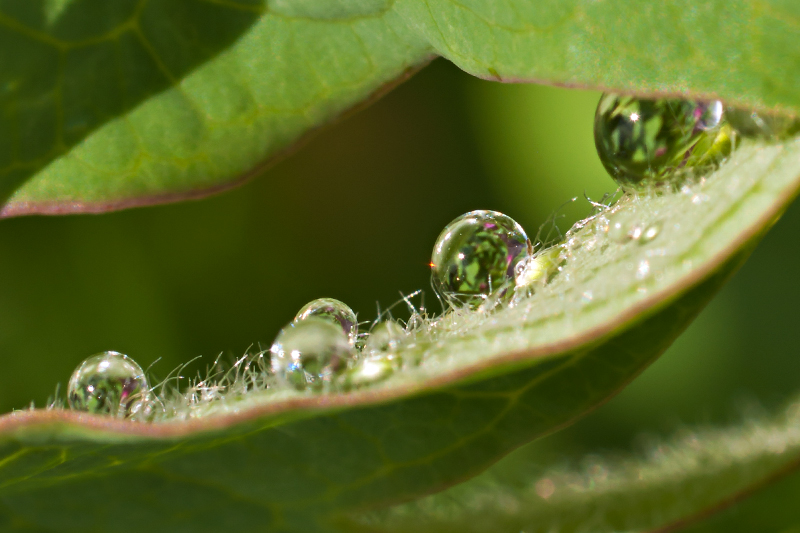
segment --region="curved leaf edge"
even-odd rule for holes
[[[398,499],[365,505],[357,509],[333,514],[330,518],[331,523],[347,531],[360,531],[372,533],[388,533],[381,528],[368,526],[368,522],[374,519],[373,512],[381,516],[388,509],[394,506],[412,505],[429,496],[433,497],[446,490],[471,480],[491,467],[502,458],[496,458],[486,463],[465,467],[460,477],[438,486],[431,487],[422,494],[410,498]],[[677,300],[699,298],[703,302],[680,327],[681,332],[686,329],[705,306],[713,297],[721,286],[725,285],[744,263],[759,241],[759,236],[751,242],[709,277],[679,296]],[[669,343],[652,352],[635,371],[629,375],[612,391],[596,403],[566,419],[562,423],[534,436],[531,440],[546,437],[567,428],[607,403],[623,390],[666,351],[675,339],[671,339]],[[663,317],[657,308],[643,317],[642,322]],[[522,447],[531,441],[525,441],[505,450],[506,454]],[[664,305],[660,310],[666,310],[670,305]],[[430,533],[442,533],[437,530]],[[368,517],[365,523],[364,516]]]
[[[530,366],[551,357],[583,347],[600,343],[650,316],[701,283],[721,268],[734,256],[758,240],[777,220],[800,190],[800,179],[795,179],[756,220],[701,265],[685,274],[677,281],[652,293],[601,324],[564,339],[493,355],[426,379],[420,382],[408,381],[387,387],[369,388],[346,393],[294,396],[283,398],[269,397],[271,391],[247,393],[250,403],[234,411],[181,420],[167,420],[149,423],[129,421],[59,409],[41,409],[13,412],[0,417],[0,436],[32,434],[55,429],[61,434],[79,434],[89,438],[113,440],[124,437],[136,439],[172,439],[208,431],[216,431],[257,419],[285,420],[311,417],[319,414],[358,406],[377,405],[479,380],[488,374],[495,375]]]
[[[439,56],[430,55],[423,58],[415,65],[407,69],[398,77],[380,86],[365,99],[324,122],[319,124],[305,132],[291,144],[255,165],[249,170],[225,183],[208,187],[159,195],[125,198],[117,201],[99,202],[78,202],[72,201],[52,202],[11,201],[0,207],[0,219],[32,215],[55,216],[83,214],[100,214],[129,209],[162,205],[184,201],[201,200],[239,187],[262,175],[266,171],[295,154],[319,135],[375,103],[398,86],[402,84]]]
[[[225,183],[208,187],[150,196],[135,197],[106,202],[74,201],[54,202],[12,201],[0,206],[0,219],[33,215],[56,216],[80,214],[100,214],[128,209],[162,205],[184,201],[201,200],[237,188],[260,176],[269,169],[295,154],[320,134],[357,113],[369,107],[436,59],[451,60],[443,55],[433,53],[421,58],[417,64],[407,69],[398,77],[380,86],[362,101],[306,131],[290,145],[255,165],[249,170]],[[505,77],[498,75],[489,75],[457,65],[470,75],[488,81],[519,84],[537,84],[564,88],[610,92],[644,98],[665,98],[707,100],[722,100],[727,105],[750,108],[752,103],[711,92],[646,90],[639,91],[628,88],[611,87],[600,84],[565,82],[550,79]],[[779,113],[794,117],[798,116],[794,108],[788,107],[762,108],[757,108],[768,113]]]

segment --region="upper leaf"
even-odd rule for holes
[[[513,1],[381,0],[294,1],[278,0],[122,0],[110,3],[102,0],[0,0],[0,200],[4,216],[38,213],[94,212],[200,196],[229,187],[256,173],[308,133],[377,94],[438,53],[470,72],[487,78],[606,88],[642,93],[717,96],[735,103],[800,113],[800,50],[795,46],[800,7],[781,0],[731,2],[723,0],[630,3],[625,0]]]

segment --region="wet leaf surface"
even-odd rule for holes
[[[564,426],[611,397],[668,347],[736,268],[796,193],[799,141],[779,145],[745,144],[725,166],[703,183],[672,194],[624,198],[602,216],[650,223],[657,218],[663,230],[650,243],[614,240],[591,223],[572,233],[572,252],[561,274],[521,305],[487,314],[478,312],[448,314],[401,344],[400,355],[422,359],[422,364],[365,389],[347,393],[258,392],[210,403],[180,419],[139,423],[55,410],[14,413],[2,419],[2,496],[9,524],[63,531],[124,529],[117,516],[124,510],[151,517],[154,530],[224,527],[234,523],[285,531],[328,530],[349,511],[373,508],[423,495],[468,478],[522,444]],[[640,276],[642,259],[650,261],[651,275]],[[92,513],[85,513],[86,502],[91,501]]]

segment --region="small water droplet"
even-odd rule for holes
[[[518,296],[522,293],[531,294],[537,286],[543,286],[550,282],[559,272],[559,270],[566,262],[566,251],[564,245],[558,245],[540,251],[526,261],[518,265],[518,271],[516,277],[516,291]],[[576,249],[580,247],[575,244],[571,246],[567,242],[567,246],[571,249]]]
[[[783,115],[771,114],[744,109],[729,107],[725,111],[727,120],[739,135],[750,138],[775,141],[788,138],[800,132],[800,119]]]
[[[625,212],[615,214],[611,217],[608,226],[608,238],[615,242],[624,243],[639,239],[644,234],[644,226],[633,218],[632,214]]]
[[[358,361],[355,366],[347,371],[343,379],[345,388],[355,388],[377,382],[387,378],[399,367],[399,359],[394,354],[381,354],[383,355],[370,356]]]
[[[320,298],[312,301],[305,305],[297,314],[294,320],[295,324],[310,317],[315,317],[326,320],[341,327],[351,344],[355,344],[358,332],[358,325],[356,315],[348,305],[336,299],[330,298]]]
[[[657,237],[661,230],[661,225],[660,221],[647,226],[644,230],[642,234],[639,243],[643,244],[651,242]]]
[[[453,307],[464,305],[474,308],[481,306],[491,296],[503,302],[513,296],[513,291],[508,289],[513,285],[519,263],[528,259],[532,252],[532,246],[523,228],[510,217],[496,211],[473,211],[457,218],[447,225],[436,241],[431,260],[432,284],[441,297]]]
[[[675,99],[644,99],[605,93],[601,98],[596,112],[594,128],[596,148],[602,163],[617,183],[625,189],[642,189],[676,182],[688,177],[702,176],[717,167],[730,153],[733,147],[733,131],[724,119],[722,103],[718,101],[701,102]]]
[[[138,364],[126,355],[117,352],[107,351],[92,356],[83,361],[73,373],[68,384],[68,402],[71,409],[98,414],[107,414],[118,417],[145,417],[149,414],[151,400],[149,388],[144,372]]]
[[[393,320],[388,320],[380,323],[373,327],[368,336],[362,352],[371,355],[383,353],[390,353],[396,350],[400,340],[407,336],[407,332],[400,324]]]
[[[609,224],[608,231],[608,238],[616,242],[626,242],[630,239],[629,234],[629,227],[626,223],[626,221],[620,220],[614,220]]]
[[[309,317],[303,320],[290,324],[279,333],[270,349],[270,363],[271,369],[278,379],[298,389],[310,388],[319,390],[327,386],[341,373],[355,357],[355,352],[347,337],[339,326],[325,319],[316,317]]]

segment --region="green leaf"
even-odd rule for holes
[[[466,313],[439,319],[403,345],[403,355],[424,363],[363,391],[316,396],[291,393],[253,392],[183,410],[177,418],[147,425],[56,410],[15,413],[0,419],[0,524],[9,531],[127,531],[132,515],[156,531],[237,528],[295,531],[327,530],[350,513],[419,496],[470,477],[519,445],[571,422],[614,394],[669,345],[744,258],[797,192],[800,143],[782,145],[745,144],[726,166],[705,183],[675,194],[624,199],[610,214],[661,228],[651,243],[610,241],[594,222],[575,231],[564,271],[523,305],[488,315]],[[554,3],[414,0],[261,1],[227,0],[66,0],[34,1],[0,0],[0,190],[4,215],[96,211],[198,196],[231,186],[256,172],[313,130],[372,97],[439,53],[478,76],[619,89],[646,94],[718,95],[731,102],[798,113],[800,63],[795,43],[798,8],[787,2],[629,3],[617,0]]]
[[[372,386],[349,393],[307,394],[291,391],[256,391],[182,408],[172,418],[153,423],[140,423],[57,410],[19,412],[0,418],[0,520],[9,530],[114,531],[130,527],[119,516],[143,516],[154,531],[230,527],[287,531],[328,531],[352,512],[414,498],[466,479],[522,444],[564,426],[611,397],[666,348],[735,269],[796,194],[799,184],[800,139],[779,146],[746,142],[722,168],[702,182],[668,194],[625,197],[568,234],[569,257],[561,272],[519,305],[489,313],[477,311],[451,313],[430,322],[401,344],[399,354],[406,360],[419,359],[423,362]],[[661,229],[652,241],[612,238],[603,230],[604,218]]]
[[[772,418],[748,419],[738,426],[722,429],[685,430],[668,441],[652,443],[646,455],[634,457],[587,457],[583,468],[552,470],[528,479],[498,481],[486,476],[425,499],[359,518],[363,522],[383,531],[456,532],[528,532],[532,533],[586,531],[601,533],[623,531],[676,531],[703,520],[788,475],[789,479],[780,484],[796,487],[799,480],[800,452],[799,405],[795,399],[785,411]],[[777,530],[790,524],[759,523],[736,527],[742,519],[741,512],[714,519],[721,531]],[[779,501],[769,522],[781,519],[780,513],[798,516],[792,503]],[[768,496],[774,498],[780,494],[770,488]]]
[[[0,0],[0,200],[3,214],[94,212],[202,196],[230,187],[254,175],[316,129],[382,93],[436,55],[442,55],[469,72],[486,78],[623,90],[636,93],[717,96],[737,104],[800,113],[800,53],[795,45],[800,8],[786,0],[645,2],[576,0],[553,2],[521,0],[500,3],[483,0],[340,0],[323,2],[312,0],[118,0]]]
[[[0,198],[9,198],[4,214],[100,211],[209,194],[242,181],[314,128],[326,123],[428,60],[431,50],[405,27],[384,1],[338,2],[325,3],[247,0],[127,0],[110,3],[103,0],[74,0],[60,3],[0,1],[0,49],[16,51],[0,63]]]

